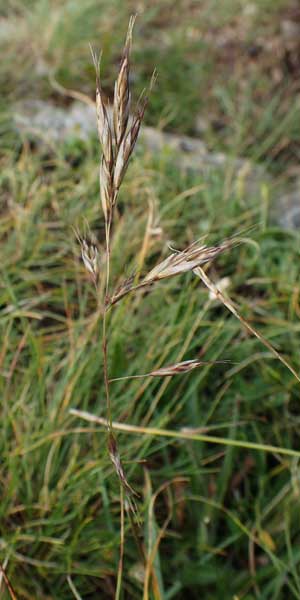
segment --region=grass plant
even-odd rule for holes
[[[214,298],[222,302],[249,332],[257,337],[263,344],[293,375],[300,383],[300,377],[297,372],[281,354],[251,325],[240,314],[229,298],[225,296],[211,280],[201,266],[210,263],[223,252],[232,248],[238,239],[228,239],[212,247],[194,242],[182,251],[175,250],[165,259],[157,264],[141,279],[134,274],[124,281],[114,292],[110,293],[111,259],[111,239],[118,196],[128,165],[136,143],[148,101],[148,96],[142,93],[133,116],[130,120],[131,100],[131,92],[129,87],[132,34],[135,18],[131,17],[118,75],[114,88],[114,98],[112,118],[104,101],[100,77],[100,61],[92,51],[93,59],[96,71],[96,103],[98,131],[102,154],[100,165],[100,194],[105,224],[105,284],[103,288],[104,298],[100,299],[100,304],[103,308],[102,315],[102,338],[103,372],[106,400],[106,424],[108,433],[107,446],[109,455],[120,483],[121,527],[120,557],[115,598],[120,598],[124,555],[124,507],[126,507],[145,569],[143,599],[149,599],[149,587],[152,579],[154,591],[156,586],[156,577],[153,571],[153,563],[157,548],[153,549],[148,558],[142,541],[137,540],[139,533],[134,520],[139,518],[137,504],[134,497],[138,495],[128,481],[122,462],[113,425],[110,386],[113,381],[122,381],[131,378],[166,377],[170,378],[187,373],[208,364],[213,365],[214,361],[205,361],[195,358],[154,369],[147,373],[110,379],[108,364],[109,338],[107,334],[107,319],[109,310],[127,295],[151,288],[159,281],[191,272],[197,275],[208,289]],[[102,289],[98,286],[99,272],[99,261],[97,247],[92,241],[77,234],[80,243],[83,262],[93,281],[98,299]],[[286,454],[286,450],[282,448],[269,448],[265,445],[253,445],[247,446],[258,450],[273,451]],[[81,416],[86,420],[95,421],[94,416],[74,410],[71,414]],[[166,520],[160,533],[160,539],[164,536],[171,517]],[[221,443],[217,438],[202,437],[202,440]],[[241,446],[237,440],[230,440],[229,446]],[[294,451],[295,456],[300,457],[300,453]]]
[[[133,55],[137,93],[148,85],[154,64],[160,74],[143,119],[184,134],[193,131],[194,114],[201,108],[210,123],[203,136],[212,148],[253,157],[276,176],[249,193],[229,168],[197,174],[180,171],[170,150],[153,156],[138,143],[118,193],[110,239],[110,286],[106,294],[106,231],[99,201],[99,140],[69,140],[54,147],[19,134],[10,121],[16,99],[38,96],[63,104],[69,101],[50,86],[53,78],[65,87],[93,94],[94,72],[86,43],[103,48],[101,71],[102,93],[113,98],[113,68],[120,60],[121,41],[131,7],[112,3],[28,2],[7,6],[0,15],[18,35],[0,36],[4,60],[0,67],[5,102],[1,103],[0,299],[1,479],[0,592],[3,598],[31,599],[158,598],[237,600],[300,598],[299,511],[299,387],[295,376],[223,304],[214,287],[298,374],[299,354],[299,231],[285,231],[270,218],[276,189],[284,187],[297,171],[298,110],[294,82],[286,70],[278,84],[268,74],[279,65],[278,29],[285,3],[257,2],[253,16],[245,16],[241,2],[191,4],[183,1],[175,11],[169,1],[148,4],[136,27]],[[206,245],[215,251],[236,232],[247,231],[255,224],[255,229],[210,262],[200,266],[211,287],[210,291],[191,270],[138,287],[159,266],[186,259],[186,252]],[[112,432],[127,484],[140,494],[136,499],[116,475],[116,466],[107,453],[109,436],[103,377],[102,316],[106,306],[107,364]],[[255,41],[275,41],[277,54],[263,50],[260,60],[238,59],[215,46],[222,33],[232,32],[244,49]],[[126,513],[125,494],[137,502],[141,526]],[[88,224],[78,231],[84,263],[71,230],[84,216]],[[125,288],[126,293],[111,306],[104,301]]]

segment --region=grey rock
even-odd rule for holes
[[[38,140],[51,142],[64,141],[69,138],[75,137],[79,139],[86,140],[96,131],[96,115],[95,108],[91,105],[86,105],[78,102],[74,102],[69,109],[61,108],[40,100],[31,100],[17,106],[15,110],[15,123],[17,127],[23,134],[32,135]]]
[[[196,134],[200,136],[201,136],[207,132],[209,130],[210,126],[208,121],[199,114],[198,114],[195,119],[194,128]]]
[[[281,31],[284,41],[288,44],[294,43],[298,45],[299,45],[300,29],[300,23],[294,20],[288,19],[286,19],[281,22]]]
[[[169,150],[174,154],[177,166],[184,171],[190,171],[195,173],[202,174],[219,169],[228,170],[232,177],[237,182],[243,182],[243,188],[247,196],[254,195],[260,193],[262,184],[270,179],[264,168],[254,164],[249,160],[242,158],[233,158],[224,153],[218,152],[210,152],[205,143],[201,140],[185,136],[162,132],[150,127],[144,127],[141,132],[141,139],[146,148],[154,153],[158,153]]]
[[[14,23],[8,20],[7,18],[3,17],[4,18],[0,18],[0,41],[1,43],[9,41],[12,37],[17,35],[16,27]]]
[[[189,170],[200,174],[218,168],[229,168],[233,175],[242,178],[246,192],[256,193],[260,188],[262,182],[267,180],[267,175],[263,169],[247,160],[242,158],[232,158],[224,153],[210,152],[202,140],[184,136],[163,132],[151,127],[144,126],[141,130],[141,141],[145,149],[153,153],[161,152],[170,150],[174,154],[177,166],[184,170]],[[96,133],[96,118],[94,106],[76,101],[67,109],[57,107],[49,103],[37,100],[17,106],[15,112],[15,122],[18,129],[25,135],[34,135],[40,142],[47,141],[51,143],[65,140],[74,137],[85,140]]]
[[[261,187],[263,183],[268,183],[270,178],[263,168],[254,164],[243,158],[232,158],[224,153],[210,152],[202,140],[185,136],[163,132],[151,127],[144,126],[141,130],[141,142],[146,151],[155,154],[163,152],[172,154],[178,167],[182,169],[202,174],[215,169],[228,169],[232,176],[238,181],[243,180],[243,188],[247,196],[261,193]],[[60,108],[50,103],[38,100],[32,100],[17,106],[14,112],[16,128],[24,135],[33,135],[40,143],[47,142],[51,144],[73,138],[86,140],[97,133],[95,107],[78,101],[73,102],[69,108]],[[289,193],[280,195],[276,204],[276,209],[273,216],[276,223],[286,229],[300,229],[300,182],[298,188]]]
[[[279,225],[285,229],[292,229],[290,230],[300,229],[300,184],[298,189],[286,194],[279,197],[276,204],[276,208],[274,218]]]

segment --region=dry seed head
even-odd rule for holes
[[[92,55],[96,72],[96,106],[98,134],[104,157],[101,162],[100,169],[100,184],[101,200],[106,224],[111,223],[113,216],[113,209],[117,199],[118,192],[127,168],[129,160],[135,146],[148,100],[143,93],[138,103],[136,114],[131,120],[130,127],[128,123],[130,118],[130,103],[131,99],[129,86],[130,54],[132,39],[132,32],[135,20],[135,15],[130,20],[119,71],[114,90],[113,123],[111,123],[105,104],[100,79],[100,61],[91,49]],[[153,75],[150,84],[151,89],[155,78]]]
[[[129,160],[133,152],[138,136],[140,128],[144,114],[146,106],[146,100],[143,106],[136,115],[133,119],[131,126],[127,134],[123,138],[119,148],[116,160],[115,168],[114,173],[114,186],[117,191],[120,187],[128,166]]]
[[[84,265],[87,270],[93,277],[95,284],[99,275],[100,268],[99,253],[96,243],[90,237],[86,236],[81,236],[78,230],[74,229],[75,235],[80,245],[81,255]]]
[[[123,281],[115,290],[111,299],[111,301],[115,298],[113,297],[118,297],[120,294],[123,295],[127,292],[131,290],[134,283],[135,277],[135,273],[133,273]]]
[[[205,366],[219,364],[225,364],[232,363],[232,361],[228,360],[205,361],[196,359],[192,359],[165,366],[147,373],[135,375],[131,375],[123,377],[119,377],[111,379],[110,382],[114,382],[119,381],[133,379],[139,379],[149,377],[169,377],[181,374],[189,373],[191,371],[202,366]]]
[[[130,108],[130,101],[131,95],[126,83],[122,79],[119,84],[119,80],[122,76],[125,80],[125,73],[124,75],[125,67],[128,72],[128,63],[127,58],[122,67],[123,71],[120,72],[118,79],[115,83],[114,98],[114,107],[113,114],[114,130],[116,145],[118,148],[125,134],[127,126],[129,116]],[[126,74],[126,81],[128,78],[128,74]]]
[[[203,361],[194,359],[192,360],[188,360],[173,364],[150,372],[148,376],[156,376],[160,377],[165,376],[173,376],[175,375],[189,372],[201,366],[209,365],[214,364],[223,364],[231,361]]]
[[[81,246],[81,251],[82,259],[87,270],[96,278],[99,272],[99,254],[96,245],[89,241],[83,238]]]
[[[233,238],[225,240],[217,246],[208,247],[204,245],[198,245],[198,241],[194,243],[185,250],[180,252],[174,252],[163,261],[157,265],[135,286],[131,286],[125,285],[120,288],[111,296],[110,301],[111,305],[116,303],[129,293],[146,287],[158,281],[190,271],[196,272],[197,267],[216,258],[221,253],[239,243],[238,239]]]
[[[98,80],[96,91],[96,109],[97,117],[98,133],[100,142],[102,149],[107,165],[111,166],[113,162],[112,141],[112,137],[109,120],[106,108],[104,104],[102,91],[101,90],[99,80]]]
[[[91,47],[90,47],[96,73],[96,105],[97,125],[99,138],[102,149],[104,155],[108,165],[112,165],[113,161],[113,150],[111,129],[108,114],[106,109],[102,90],[101,86],[100,73],[100,68],[101,54],[99,58]]]
[[[119,73],[117,80],[115,83],[114,94],[114,105],[113,114],[114,130],[116,146],[119,147],[121,141],[125,135],[130,111],[130,102],[131,98],[129,86],[130,54],[132,39],[132,31],[136,17],[131,17],[129,24],[126,41],[120,66]]]
[[[113,182],[115,190],[119,190],[120,187],[127,168],[132,149],[131,141],[130,136],[130,131],[123,139],[120,145],[117,156],[116,161],[114,172],[114,177]]]
[[[111,172],[107,165],[106,159],[103,155],[100,163],[99,176],[100,192],[102,207],[104,215],[105,221],[107,222],[111,213],[112,205],[112,187]]]
[[[163,261],[153,268],[144,279],[143,282],[149,282],[150,283],[162,279],[171,277],[192,270],[198,266],[212,260],[225,250],[233,245],[232,240],[227,240],[216,246],[208,247],[204,245],[199,246],[196,242],[183,251],[173,253]]]

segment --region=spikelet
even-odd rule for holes
[[[155,281],[167,278],[190,271],[199,266],[214,259],[221,253],[233,245],[233,240],[226,240],[218,245],[209,247],[205,245],[200,245],[196,242],[183,251],[179,252],[174,252],[163,261],[154,267],[146,276],[143,281],[145,283],[151,283]]]
[[[162,367],[144,374],[132,375],[127,376],[123,377],[119,377],[111,379],[110,382],[113,382],[131,379],[139,379],[147,377],[171,377],[176,375],[188,373],[199,367],[204,366],[219,364],[225,364],[232,363],[232,361],[228,360],[205,361],[197,359],[193,359],[189,360],[183,361]]]
[[[154,370],[147,374],[148,375],[154,377],[172,376],[184,373],[187,373],[193,370],[202,366],[208,365],[219,364],[225,364],[231,361],[225,361],[227,360],[213,361],[203,361],[196,359],[188,360],[163,367],[157,370]]]
[[[130,18],[126,41],[123,53],[118,76],[116,82],[115,81],[114,95],[113,118],[114,132],[116,147],[119,148],[121,142],[126,132],[130,111],[131,96],[129,86],[130,58],[130,54],[132,39],[132,32],[135,21],[135,17],[134,16]]]
[[[115,168],[114,173],[114,187],[117,192],[120,187],[127,169],[129,161],[134,149],[138,136],[143,118],[147,103],[147,98],[145,98],[142,106],[138,108],[136,114],[133,119],[132,123],[127,133],[123,138],[119,148],[116,160]]]
[[[98,134],[103,155],[100,164],[99,173],[101,202],[106,225],[111,224],[113,217],[113,210],[116,204],[118,193],[126,171],[137,140],[146,107],[149,99],[143,93],[140,99],[134,116],[130,119],[131,96],[129,84],[130,70],[130,55],[132,40],[132,31],[136,17],[131,17],[117,79],[114,88],[114,96],[112,124],[104,100],[100,77],[100,62],[92,50],[92,55],[96,72],[96,109]],[[149,90],[153,85],[155,78],[154,75],[151,80]]]
[[[209,247],[205,245],[201,245],[197,242],[195,242],[183,251],[174,252],[163,261],[157,265],[136,285],[130,285],[127,281],[112,294],[109,301],[110,306],[116,303],[129,293],[149,286],[158,281],[178,275],[182,274],[189,271],[194,271],[197,267],[214,259],[226,250],[231,248],[239,242],[237,238],[231,238],[225,240],[218,245]]]
[[[100,266],[99,253],[98,248],[92,236],[88,235],[81,236],[78,230],[74,229],[74,232],[80,246],[82,260],[86,269],[92,276],[93,281],[96,286],[99,275],[100,270]]]
[[[95,55],[93,53],[93,57],[96,71],[96,104],[97,126],[99,139],[104,157],[107,164],[108,168],[111,168],[113,161],[113,143],[111,129],[108,115],[104,100],[103,94],[100,81],[100,67]]]
[[[108,168],[104,155],[103,155],[100,162],[99,176],[100,190],[100,195],[103,212],[106,224],[109,220],[111,215],[112,206],[113,202],[112,195],[112,188],[111,169]]]

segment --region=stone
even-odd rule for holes
[[[199,115],[196,116],[194,125],[194,129],[196,134],[201,137],[202,136],[209,130],[210,126],[208,121],[199,114]]]
[[[285,229],[292,230],[300,229],[300,184],[299,188],[292,191],[279,197],[276,204],[276,208],[275,212],[274,219],[281,227]]]
[[[169,150],[174,154],[177,166],[182,169],[202,174],[210,170],[229,168],[231,174],[235,176],[239,182],[243,181],[243,189],[248,193],[258,193],[263,182],[268,181],[268,176],[262,167],[255,165],[249,160],[242,158],[233,158],[221,152],[211,152],[202,140],[186,136],[163,132],[152,127],[145,126],[141,127],[141,142],[148,151],[155,153]],[[72,138],[86,140],[92,135],[97,133],[95,108],[93,104],[87,104],[77,101],[73,102],[69,108],[58,107],[50,103],[39,100],[34,100],[17,106],[14,111],[16,128],[24,134],[31,135],[39,142],[48,141],[56,143]]]
[[[94,106],[84,104],[79,102],[75,102],[68,108],[61,108],[47,102],[40,100],[32,100],[16,106],[14,113],[14,118],[17,129],[25,134],[34,136],[38,141],[43,142],[43,140],[52,142],[63,141],[73,137],[84,140],[86,140],[94,133],[96,133],[96,114]]]

